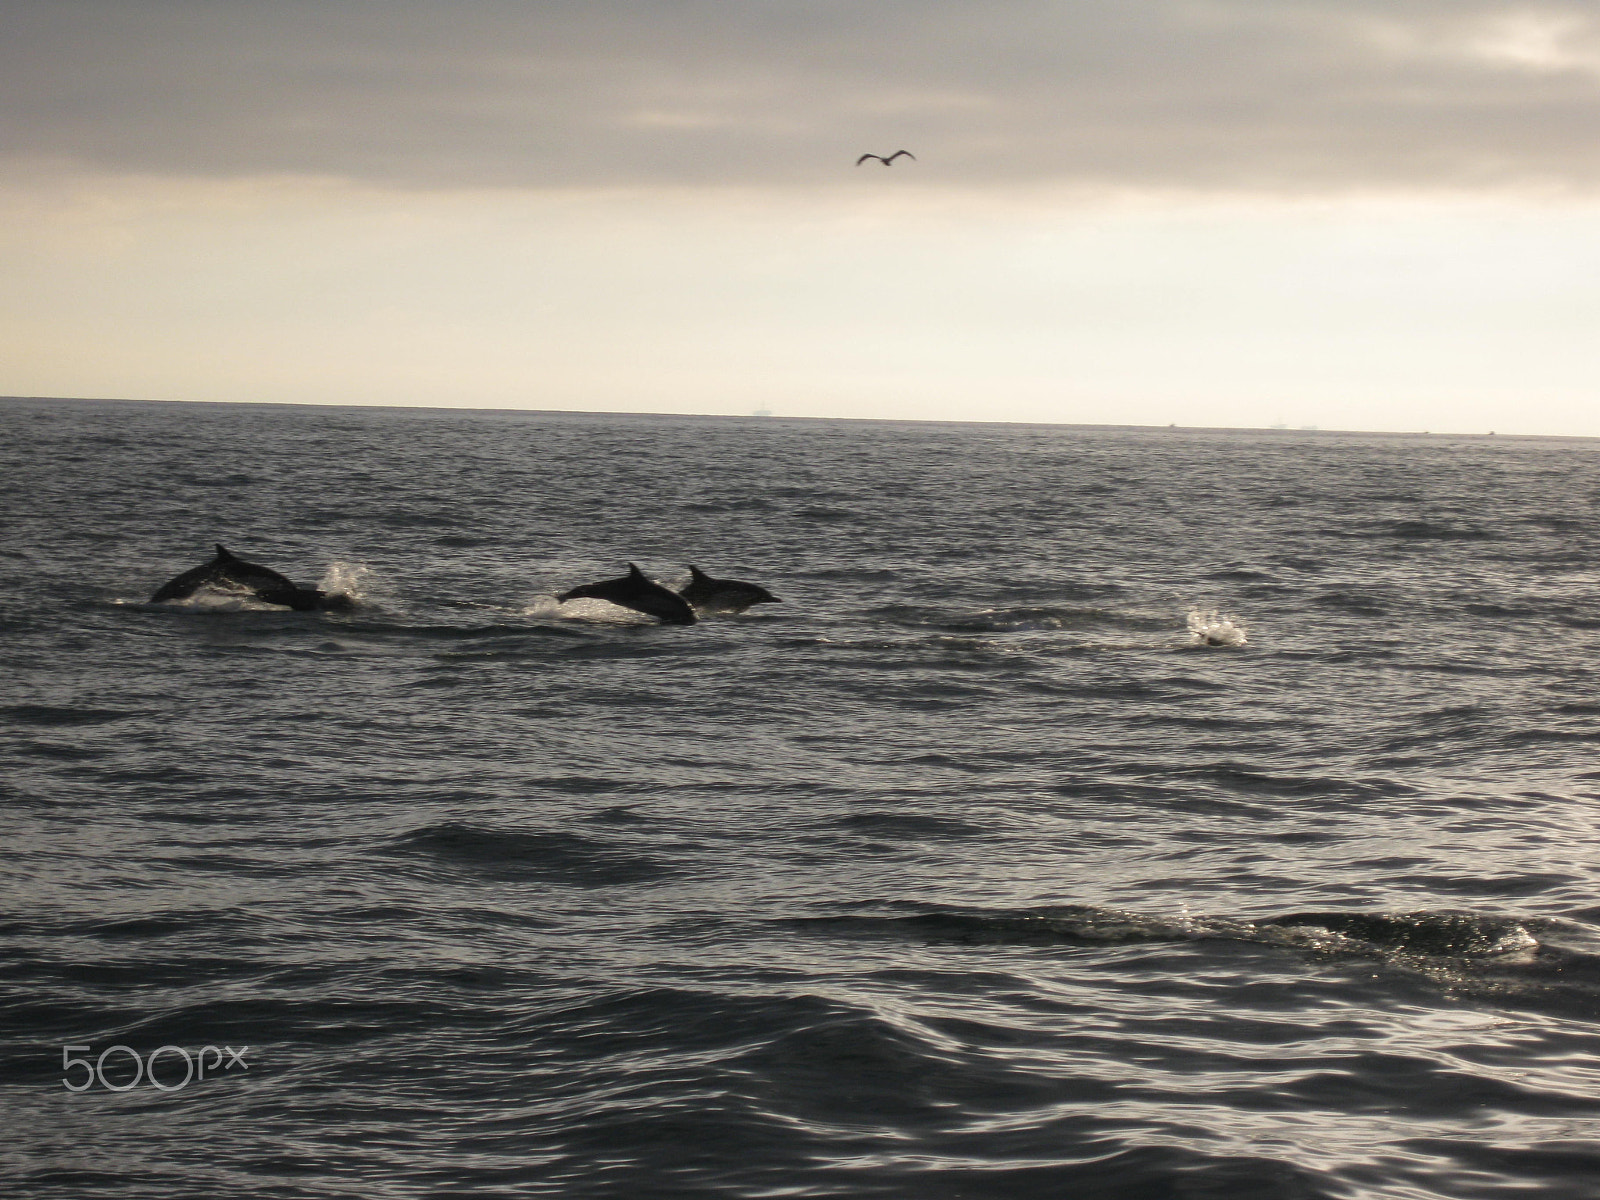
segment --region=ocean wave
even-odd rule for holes
[[[1587,444],[975,426],[9,401],[1,490],[18,499],[0,558],[8,904],[1,927],[4,1175],[16,1192],[53,1200],[371,1195],[1044,1198],[1589,1195],[1600,1162],[1584,1139],[1600,1114],[1600,928],[1593,646],[1600,592],[1590,529],[1600,461]],[[702,557],[784,581],[771,616],[663,630],[636,613],[584,620],[549,597],[601,562],[641,557],[674,571]],[[143,605],[173,538],[275,544],[362,599],[350,614]],[[128,1045],[117,1056],[230,1041],[253,1046],[251,1073],[181,1092],[66,1091],[62,1047]],[[1246,645],[1205,644],[1230,625]]]
[[[1501,536],[1491,531],[1468,525],[1422,520],[1402,520],[1388,523],[1378,530],[1379,536],[1407,540],[1481,541],[1497,539]]]
[[[521,830],[448,822],[415,829],[393,839],[380,851],[384,854],[421,859],[479,876],[503,880],[512,879],[545,880],[587,887],[635,884],[671,875],[676,870],[667,859],[608,841],[561,831]]]
[[[1322,955],[1368,957],[1399,965],[1419,966],[1445,960],[1512,959],[1531,964],[1543,946],[1541,936],[1563,928],[1581,936],[1580,930],[1548,919],[1445,910],[1383,912],[1307,911],[1254,919],[1192,915],[1170,916],[1083,905],[1058,905],[1019,910],[938,909],[907,916],[885,914],[794,919],[798,925],[849,932],[905,935],[974,944],[1063,945],[1103,946],[1216,939],[1281,946]],[[1581,961],[1585,973],[1600,983],[1600,954],[1568,950],[1548,953],[1546,961],[1558,957],[1566,971]]]
[[[42,705],[25,704],[0,706],[0,721],[29,726],[48,727],[98,725],[126,720],[141,715],[132,711],[68,705]]]

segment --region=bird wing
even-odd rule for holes
[[[916,161],[915,156],[908,151],[902,149],[897,151],[884,161],[891,162],[899,157],[904,156]]]
[[[885,161],[881,156],[869,153],[865,153],[857,160],[855,165],[859,167],[866,161],[870,159],[876,159],[881,162]]]

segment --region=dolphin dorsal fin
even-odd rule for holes
[[[628,565],[630,578],[644,578],[643,572],[634,564],[630,562]]]
[[[692,579],[696,581],[710,578],[694,564],[687,564],[691,573]]]
[[[221,544],[215,544],[218,558],[224,560],[232,560],[236,557]]]

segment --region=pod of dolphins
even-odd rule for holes
[[[758,585],[735,580],[713,578],[690,564],[691,582],[678,593],[648,578],[631,562],[627,575],[575,587],[556,598],[562,602],[582,598],[596,598],[655,617],[664,624],[688,625],[697,622],[697,611],[742,612],[755,604],[779,602],[777,597]],[[298,611],[350,611],[356,603],[349,595],[296,584],[274,570],[242,560],[218,543],[215,558],[172,579],[152,593],[150,604],[185,599],[203,588],[245,596]]]

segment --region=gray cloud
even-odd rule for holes
[[[308,173],[405,186],[816,185],[862,183],[876,167],[849,168],[857,153],[911,147],[921,161],[896,167],[896,185],[1061,184],[1306,192],[1368,188],[1469,189],[1533,184],[1587,190],[1600,184],[1600,20],[1588,0],[1097,0],[883,0],[250,0],[0,0],[0,155],[185,175]]]

